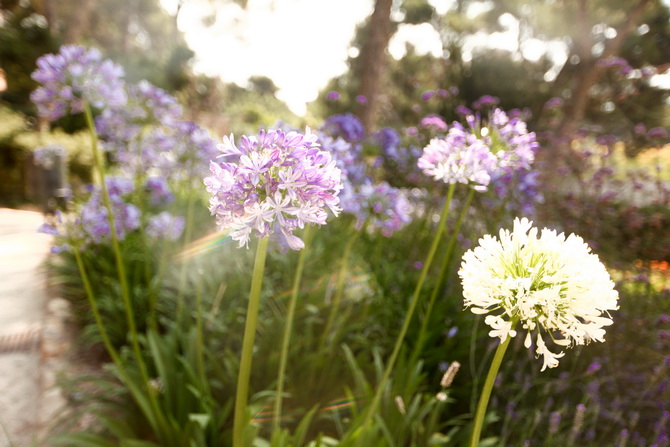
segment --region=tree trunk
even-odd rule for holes
[[[576,54],[581,58],[577,70],[575,83],[571,91],[571,97],[564,111],[564,118],[558,128],[558,135],[569,141],[584,117],[589,101],[589,93],[591,89],[599,80],[604,69],[590,56],[590,45],[586,45],[587,41],[585,40],[577,45]],[[626,37],[638,26],[646,7],[650,4],[652,0],[640,0],[626,16],[626,20],[616,29],[617,35],[609,41],[599,59],[605,59],[617,56]],[[580,23],[585,23],[583,14],[587,14],[585,0],[580,0],[579,16]],[[556,81],[562,80],[562,70],[557,77]],[[590,33],[590,29],[585,29],[581,33]],[[566,65],[570,63],[568,58]]]
[[[364,102],[359,103],[358,115],[368,133],[373,130],[376,124],[380,101],[380,96],[387,65],[387,56],[386,52],[391,35],[391,15],[392,0],[376,0],[374,10],[369,22],[367,38],[361,50],[360,56],[361,60],[360,85],[359,94],[365,98]]]
[[[65,27],[64,31],[63,42],[66,44],[81,44],[82,37],[85,35],[87,27],[89,28],[93,6],[93,0],[80,0],[76,8]]]

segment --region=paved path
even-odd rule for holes
[[[41,341],[45,320],[47,301],[45,272],[42,264],[49,252],[51,237],[35,231],[43,221],[42,213],[0,208],[0,447],[25,447],[37,445],[40,405],[43,388]]]

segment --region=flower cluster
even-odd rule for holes
[[[482,191],[487,189],[492,174],[497,167],[497,159],[485,142],[466,129],[459,123],[455,122],[444,138],[433,138],[424,149],[422,155],[418,161],[418,166],[426,175],[450,184],[457,183],[462,183],[473,186],[477,190]]]
[[[100,244],[109,241],[111,232],[107,208],[104,203],[101,189],[95,186],[87,200],[76,213],[65,215],[59,212],[55,222],[43,225],[38,231],[58,236],[64,241],[63,245],[54,247],[52,251],[57,252],[67,250],[72,246],[83,247],[93,244]],[[140,228],[142,221],[142,214],[139,208],[131,203],[135,189],[132,180],[122,177],[109,176],[104,180],[109,196],[117,239],[124,240],[128,234]],[[172,216],[166,212],[162,212],[154,216],[148,218],[147,234],[153,238],[163,238],[169,240],[177,240],[181,235],[184,228],[184,218]],[[163,179],[148,178],[145,188],[149,194],[150,203],[154,206],[165,204],[172,200],[172,195]]]
[[[402,228],[411,221],[411,208],[410,203],[403,191],[393,187],[385,182],[375,183],[367,182],[357,188],[349,190],[345,187],[341,195],[342,211],[355,215],[357,220],[356,226],[359,230],[364,226],[369,230],[377,230],[386,237],[390,237],[394,232]]]
[[[146,231],[148,236],[154,239],[164,239],[172,241],[176,241],[180,237],[184,230],[185,226],[185,219],[182,217],[172,215],[166,211],[164,211],[149,219]]]
[[[325,120],[323,129],[334,136],[342,136],[345,140],[353,142],[362,140],[365,136],[365,130],[360,120],[350,113],[345,113],[347,114],[334,115]]]
[[[131,180],[119,177],[106,177],[105,182],[109,195],[117,238],[122,241],[128,233],[139,228],[141,222],[139,209],[127,201],[128,197],[134,190],[133,184]],[[101,191],[96,189],[82,209],[80,215],[83,232],[86,238],[86,243],[100,243],[110,238],[111,232],[107,209],[104,204]]]
[[[329,152],[320,150],[316,135],[307,130],[304,135],[294,131],[286,133],[280,130],[261,131],[257,137],[242,136],[237,147],[232,137],[225,137],[220,149],[225,157],[229,157],[231,162],[210,162],[211,175],[205,178],[206,189],[212,195],[209,208],[221,230],[230,230],[231,239],[238,241],[240,247],[247,245],[252,232],[261,238],[277,232],[283,235],[291,249],[298,250],[304,247],[303,241],[292,233],[298,228],[303,228],[305,224],[325,224],[327,216],[326,207],[337,216],[340,210],[338,195],[342,187],[341,174]]]
[[[182,110],[175,98],[163,90],[144,80],[135,85],[128,85],[127,90],[128,103],[122,108],[105,108],[95,121],[96,130],[103,143],[104,149],[110,152],[127,150],[130,142],[138,138],[144,126],[164,126],[171,127],[181,118]]]
[[[82,113],[85,102],[97,108],[123,106],[126,102],[126,93],[124,89],[122,68],[108,60],[103,60],[99,50],[73,45],[64,45],[58,54],[48,54],[41,57],[37,60],[37,70],[32,74],[32,78],[41,84],[31,95],[31,100],[37,105],[39,115],[51,120],[55,120],[69,113]]]
[[[410,221],[410,205],[404,193],[385,182],[375,182],[366,174],[370,165],[376,165],[363,157],[362,150],[363,143],[377,146],[382,154],[398,152],[402,137],[394,129],[384,128],[367,138],[362,125],[354,115],[336,115],[329,118],[319,134],[319,140],[323,149],[331,153],[341,173],[343,187],[339,196],[343,212],[356,216],[356,226],[359,230],[364,227],[372,231],[378,230],[387,238]],[[377,156],[376,161],[382,161]]]
[[[34,164],[48,170],[53,169],[56,164],[66,157],[67,153],[66,149],[62,145],[53,144],[36,148],[33,154]]]
[[[479,246],[465,253],[459,273],[463,284],[464,305],[476,314],[487,314],[485,321],[492,329],[488,335],[502,339],[516,336],[515,326],[518,322],[527,332],[524,345],[529,349],[535,332],[535,351],[538,356],[544,356],[542,370],[557,366],[564,352],[554,353],[547,347],[543,331],[559,346],[581,345],[593,340],[603,342],[605,333],[603,327],[613,323],[607,312],[618,308],[618,295],[605,267],[580,237],[573,234],[567,237],[553,230],[543,229],[538,238],[538,231],[529,220],[516,218],[512,233],[507,230],[500,230],[500,240],[488,234],[479,240]]]

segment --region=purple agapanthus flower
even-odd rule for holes
[[[544,109],[547,110],[559,109],[559,108],[563,107],[564,103],[563,99],[559,97],[551,97],[544,105]]]
[[[457,114],[463,116],[467,116],[472,114],[472,109],[471,111],[468,107],[461,105],[460,105],[455,108],[456,115]]]
[[[343,194],[342,201],[343,212],[354,214],[357,220],[356,226],[359,230],[364,226],[371,231],[378,231],[386,237],[390,237],[394,232],[402,228],[411,221],[411,208],[410,203],[405,194],[400,190],[391,186],[385,182],[375,183],[367,182],[359,187],[352,190],[345,188],[342,192],[353,191],[348,194]]]
[[[123,69],[109,60],[104,60],[98,50],[75,45],[64,45],[58,54],[48,54],[41,57],[37,60],[37,70],[32,74],[32,78],[41,84],[31,95],[31,99],[37,106],[39,115],[50,120],[55,120],[69,113],[82,113],[86,102],[97,108],[110,107],[120,107],[126,103],[126,94],[123,81]]]
[[[423,170],[424,174],[449,184],[460,183],[471,185],[478,191],[486,190],[492,174],[497,167],[497,159],[486,144],[456,121],[444,138],[435,138],[424,148],[422,156],[418,160],[418,167]]]
[[[169,213],[164,211],[149,219],[146,230],[149,237],[156,239],[164,239],[172,241],[176,241],[180,237],[184,230],[185,226],[185,218],[178,216],[174,216]]]
[[[361,141],[365,136],[365,130],[360,120],[354,115],[350,113],[346,113],[344,114],[334,115],[327,118],[323,126],[323,130],[334,136],[340,136],[346,140],[352,142]]]
[[[492,107],[497,105],[500,103],[500,99],[496,97],[489,95],[484,95],[472,103],[473,109],[480,110],[487,107]]]
[[[394,129],[387,127],[383,128],[374,134],[374,140],[379,146],[382,153],[387,153],[395,151],[400,146],[401,140],[400,134]]]
[[[338,92],[334,91],[329,91],[326,95],[326,99],[329,100],[335,101],[340,99],[341,97],[341,96]]]
[[[428,90],[421,94],[421,100],[426,101],[430,100],[431,98],[435,96],[435,92],[431,90]]]
[[[305,224],[325,225],[327,216],[326,207],[337,216],[340,211],[338,194],[342,188],[341,173],[330,153],[321,150],[316,136],[308,128],[304,135],[294,131],[286,132],[279,130],[261,131],[258,136],[242,136],[237,147],[232,136],[225,137],[220,149],[229,162],[212,161],[210,165],[211,173],[204,181],[207,190],[211,195],[209,208],[221,230],[229,230],[232,239],[238,241],[240,247],[247,245],[252,234],[262,238],[274,233],[282,234],[291,249],[298,250],[304,247],[303,241],[292,233],[298,228],[303,228]]]
[[[436,115],[428,115],[421,119],[420,127],[433,130],[437,132],[442,132],[446,131],[448,127],[445,121],[440,117]]]
[[[139,209],[134,205],[127,202],[128,197],[134,190],[132,180],[120,177],[106,177],[105,181],[111,204],[117,238],[122,241],[128,233],[139,228],[141,222]],[[80,214],[80,223],[84,235],[85,243],[102,243],[110,238],[111,232],[107,209],[104,203],[101,191],[96,188],[87,202],[82,208]]]
[[[187,183],[193,182],[195,178],[201,178],[209,172],[209,162],[219,155],[217,144],[208,131],[195,123],[187,121],[176,121],[171,127],[163,126],[150,129],[138,140],[133,140],[125,146],[118,146],[117,150],[113,152],[113,157],[123,172],[132,177],[146,173],[148,168],[151,168],[150,174],[164,177],[168,182]]]
[[[127,104],[121,108],[105,108],[95,121],[96,130],[103,142],[103,148],[108,151],[121,150],[127,149],[127,145],[138,138],[143,128],[147,126],[162,126],[173,127],[182,115],[182,110],[176,99],[165,91],[145,81],[141,81],[139,84],[127,86]]]
[[[149,177],[146,181],[145,187],[149,197],[150,204],[154,206],[158,206],[170,203],[175,199],[166,180],[161,177]]]
[[[56,164],[66,156],[67,152],[63,146],[56,144],[52,144],[50,145],[42,146],[35,149],[33,155],[34,164],[48,170],[52,169]]]
[[[654,127],[647,132],[647,137],[651,139],[664,139],[668,138],[668,131],[665,129],[661,127]]]
[[[535,133],[528,130],[525,122],[517,117],[511,118],[502,110],[497,108],[492,111],[488,123],[484,124],[478,123],[482,137],[489,143],[492,150],[499,159],[499,167],[506,172],[509,172],[520,169],[529,170],[534,161],[536,152],[539,148]]]

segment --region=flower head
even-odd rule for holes
[[[326,223],[326,207],[336,215],[340,212],[338,194],[342,187],[340,172],[329,152],[322,151],[317,142],[317,136],[308,129],[304,135],[294,131],[286,133],[280,130],[261,131],[257,137],[243,136],[237,146],[232,137],[226,137],[220,149],[224,156],[231,157],[231,162],[210,162],[211,175],[204,180],[208,192],[212,195],[209,208],[221,230],[230,230],[232,239],[238,241],[240,247],[247,244],[252,233],[261,238],[277,232],[284,236],[290,248],[297,250],[304,247],[304,242],[292,233],[297,228],[303,228],[306,223],[322,225]]]
[[[105,151],[126,150],[129,143],[139,137],[144,126],[162,126],[173,127],[177,121],[181,118],[182,110],[176,99],[165,91],[144,80],[135,85],[128,85],[127,90],[128,103],[122,108],[105,108],[95,121],[96,131],[103,140]]]
[[[424,149],[423,154],[418,161],[418,166],[427,175],[450,184],[461,183],[471,185],[478,190],[485,190],[491,179],[491,175],[497,167],[497,158],[485,143],[458,123],[454,124],[444,138],[434,138]]]
[[[346,185],[341,196],[341,201],[343,212],[350,213],[357,217],[356,227],[360,230],[365,224],[369,230],[378,231],[385,237],[389,237],[396,231],[402,228],[411,221],[411,207],[405,192],[391,186],[384,181],[373,185],[370,181],[357,187]]]
[[[99,51],[75,45],[64,45],[58,54],[48,54],[41,57],[37,60],[37,70],[32,74],[32,78],[41,84],[31,95],[31,100],[37,105],[39,115],[54,121],[68,113],[81,113],[84,109],[84,104],[88,103],[98,108],[108,107],[118,107],[124,105],[126,101],[126,93],[123,87],[123,69],[109,60],[103,60]]]
[[[350,113],[344,113],[346,114],[333,115],[326,119],[323,127],[325,131],[336,137],[339,136],[350,142],[359,141],[365,137],[365,130],[360,120],[354,115]]]
[[[518,322],[526,332],[525,347],[530,348],[535,333],[536,354],[544,359],[542,370],[557,366],[564,352],[555,353],[549,350],[545,341],[546,334],[557,345],[565,347],[584,344],[593,340],[603,342],[605,333],[603,327],[613,323],[607,312],[618,308],[618,294],[604,266],[580,237],[573,234],[567,237],[545,228],[538,236],[538,231],[529,220],[516,218],[512,232],[500,230],[500,240],[488,234],[481,239],[478,247],[465,253],[459,273],[462,281],[465,307],[469,307],[473,313],[487,315],[484,322],[493,328],[489,334],[502,340],[516,335],[515,327]]]

